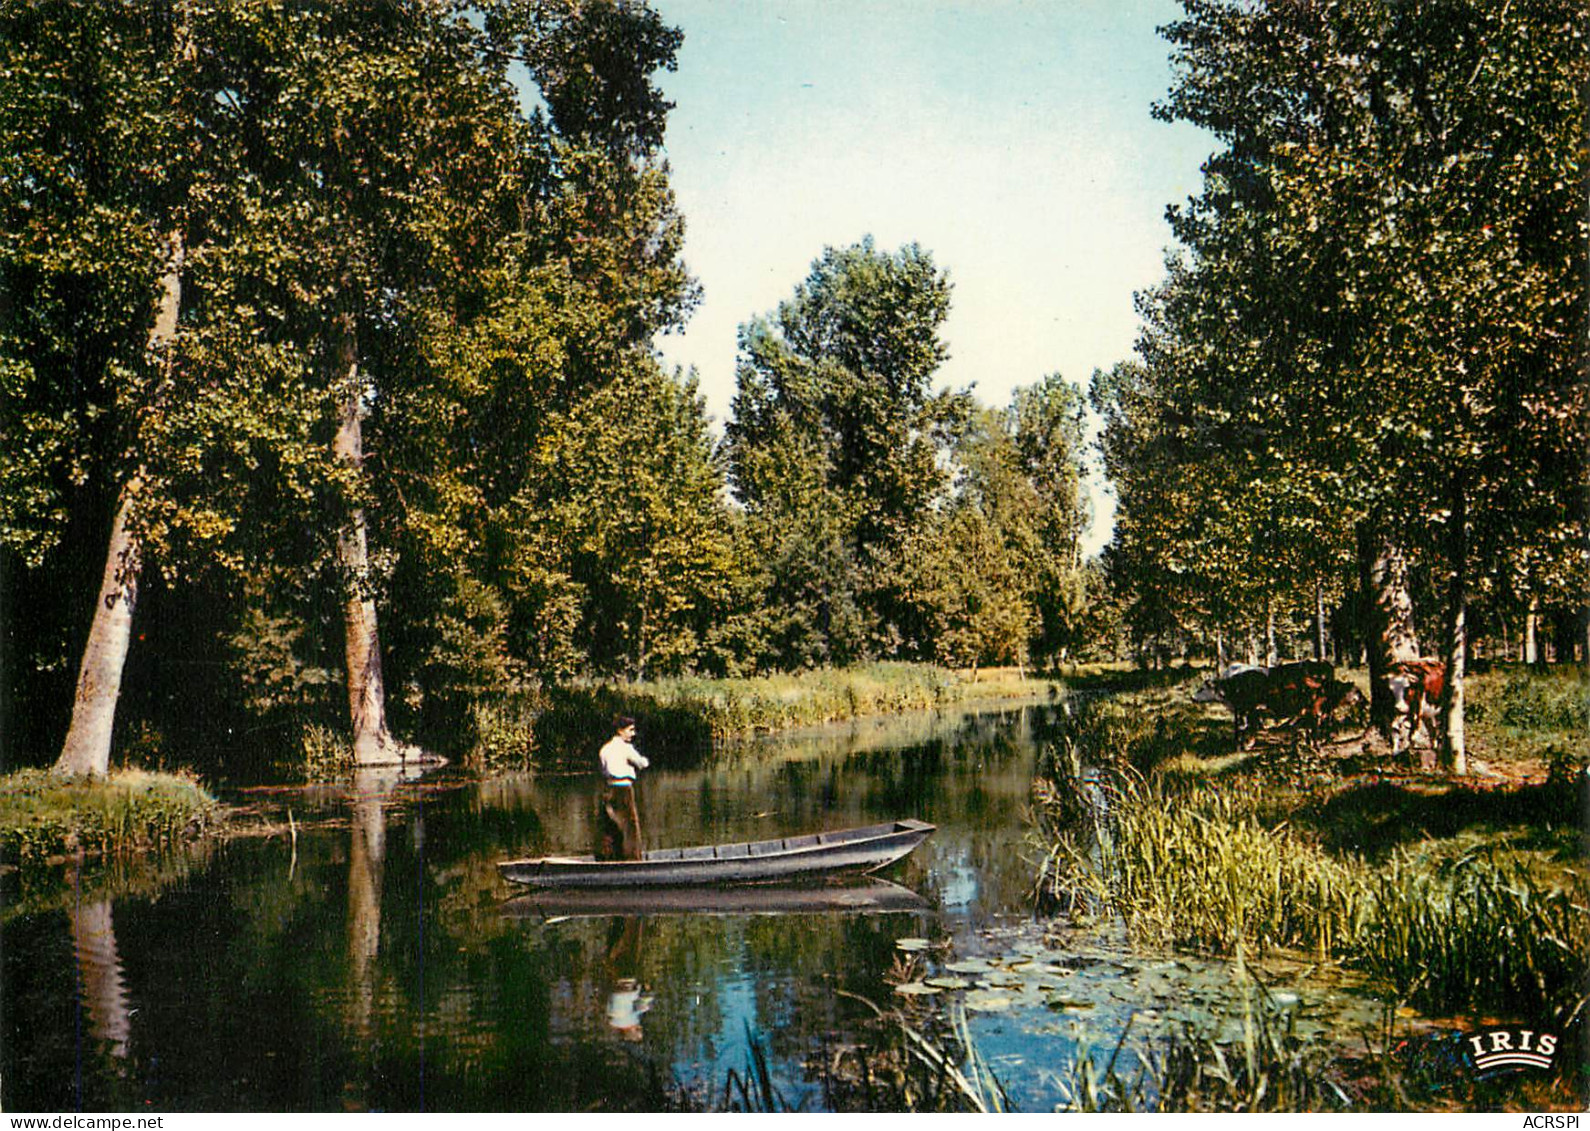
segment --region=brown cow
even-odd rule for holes
[[[1446,664],[1440,660],[1424,658],[1417,660],[1396,662],[1389,667],[1387,677],[1394,711],[1391,731],[1393,755],[1412,749],[1414,739],[1421,725],[1427,727],[1432,749],[1437,743],[1436,712],[1446,689]],[[1406,748],[1399,742],[1404,723],[1407,729]]]
[[[1303,726],[1312,736],[1316,737],[1332,722],[1343,708],[1357,707],[1364,702],[1364,696],[1352,684],[1334,679],[1329,673],[1328,665],[1322,665],[1328,674],[1315,670],[1288,673],[1272,670],[1269,704],[1271,710],[1283,724]]]
[[[1318,733],[1340,708],[1363,698],[1352,685],[1334,680],[1332,665],[1323,661],[1296,661],[1271,668],[1234,666],[1222,677],[1209,680],[1192,697],[1197,702],[1222,701],[1232,710],[1236,744],[1239,749],[1248,745],[1268,714],[1284,725],[1305,724],[1311,733]]]

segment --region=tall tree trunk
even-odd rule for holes
[[[142,468],[129,477],[119,492],[108,544],[106,561],[90,631],[84,647],[68,731],[54,769],[60,774],[104,776],[108,770],[113,727],[129,645],[142,561],[142,542],[131,524],[131,514],[143,486]],[[181,230],[169,232],[159,300],[145,348],[152,363],[163,375],[169,371],[169,348],[175,336],[180,305],[185,246]]]
[[[1272,667],[1276,665],[1278,660],[1274,605],[1273,598],[1267,596],[1265,604],[1265,666]]]
[[[1316,577],[1314,586],[1315,606],[1315,625],[1314,658],[1323,662],[1327,656],[1327,623],[1323,579]]]
[[[355,761],[360,766],[395,764],[418,755],[418,751],[397,742],[388,731],[385,716],[384,691],[376,607],[370,584],[366,517],[362,508],[355,508],[338,538],[338,558],[348,590],[344,599],[346,677]],[[335,456],[362,471],[363,379],[358,366],[357,340],[352,316],[344,314],[338,318],[336,349],[338,375],[346,390],[334,446]]]
[[[1420,658],[1408,586],[1407,563],[1400,545],[1384,528],[1367,519],[1358,527],[1358,562],[1364,619],[1363,634],[1371,686],[1371,720],[1389,741],[1393,723],[1394,706],[1388,681],[1389,669],[1393,663]]]
[[[1464,698],[1467,624],[1467,567],[1468,547],[1466,490],[1456,483],[1447,542],[1450,576],[1450,584],[1444,658],[1447,666],[1445,685],[1440,706],[1441,725],[1440,752],[1443,767],[1453,774],[1467,774]]]

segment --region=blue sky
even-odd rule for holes
[[[1129,356],[1137,327],[1131,293],[1158,281],[1170,235],[1164,209],[1194,192],[1214,139],[1190,127],[1153,121],[1149,108],[1170,86],[1167,46],[1154,29],[1180,15],[1172,0],[651,0],[664,19],[686,34],[676,72],[659,78],[673,103],[666,144],[674,188],[689,228],[684,256],[705,295],[686,332],[661,341],[665,361],[698,371],[710,411],[721,426],[733,394],[736,327],[788,297],[826,245],[845,246],[871,233],[884,250],[915,241],[931,252],[954,286],[944,337],[952,355],[940,374],[945,386],[972,386],[984,404],[1005,404],[1014,389],[1057,371],[1084,386],[1091,372]],[[1099,500],[1098,542],[1107,528],[1107,500]]]

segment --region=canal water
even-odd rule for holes
[[[1128,952],[1110,929],[1075,930],[1035,921],[1028,896],[1034,871],[1026,812],[1037,753],[1064,723],[1063,702],[983,712],[935,713],[876,720],[728,745],[688,768],[655,767],[642,776],[640,802],[648,847],[760,839],[916,816],[938,831],[887,876],[883,908],[782,906],[778,898],[714,913],[592,913],[519,899],[494,866],[510,856],[589,851],[594,815],[594,775],[580,768],[480,781],[444,772],[415,781],[371,774],[340,788],[239,790],[225,799],[263,809],[278,830],[151,866],[65,875],[52,884],[5,877],[0,1103],[7,1110],[612,1110],[653,1108],[665,1093],[716,1108],[730,1079],[763,1060],[782,1106],[824,1109],[823,1064],[876,1037],[874,1005],[920,1018],[938,1008],[963,1016],[982,1059],[1020,1110],[1046,1110],[1061,1102],[1078,1049],[1109,1052],[1125,1028],[1229,1018],[1233,975],[1226,964]],[[1277,994],[1314,1030],[1373,1025],[1377,1003],[1354,988],[1310,986]]]

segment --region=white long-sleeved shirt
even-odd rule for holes
[[[647,768],[649,762],[632,744],[620,737],[614,736],[599,751],[599,760],[606,780],[611,783],[634,783],[637,771]]]

